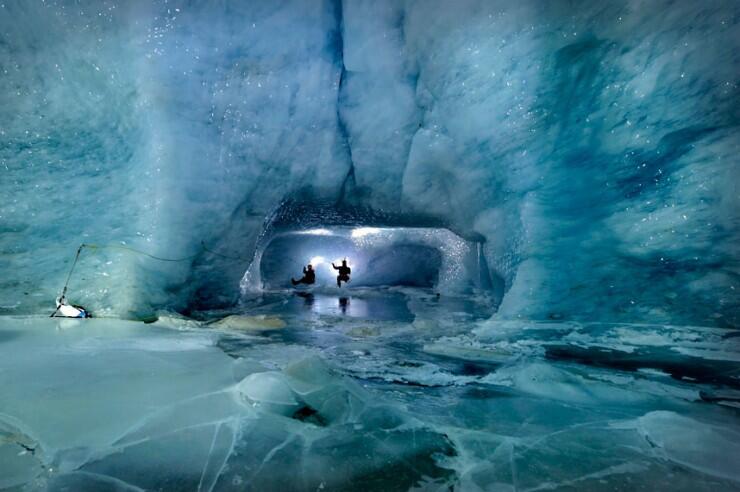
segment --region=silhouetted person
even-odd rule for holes
[[[337,283],[338,287],[341,287],[341,281],[349,282],[350,278],[351,269],[347,265],[347,261],[346,259],[342,261],[342,265],[338,267],[332,263],[332,267],[336,270],[338,270]]]
[[[303,268],[303,277],[298,280],[291,278],[292,285],[295,286],[302,283],[305,284],[311,284],[315,283],[316,278],[315,273],[311,264],[309,264]]]

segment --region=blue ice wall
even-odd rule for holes
[[[733,326],[740,324],[738,289],[738,50],[740,8],[735,1],[556,2],[416,1],[142,2],[4,2],[0,10],[0,189],[5,199],[0,204],[0,305],[5,313],[39,309],[60,286],[77,242],[124,242],[164,256],[195,255],[202,240],[226,254],[248,258],[232,265],[201,257],[196,261],[165,265],[121,252],[103,251],[82,261],[77,293],[92,307],[123,313],[185,303],[197,283],[207,281],[237,288],[267,215],[288,196],[347,202],[408,215],[432,214],[460,235],[483,235],[488,266],[507,288],[497,316],[687,323]]]
[[[45,308],[62,285],[78,243],[129,245],[161,257],[182,258],[197,254],[203,241],[227,255],[249,258],[265,217],[286,195],[304,189],[312,196],[336,196],[349,168],[348,152],[339,133],[336,104],[341,71],[338,6],[330,2],[266,2],[223,4],[180,2],[36,2],[10,1],[0,7],[1,116],[3,177],[1,213],[2,274],[0,300],[3,312],[27,312]],[[70,287],[76,299],[98,312],[140,314],[160,305],[182,305],[190,291],[191,262],[161,262],[120,250],[102,249],[93,254],[85,252]],[[230,263],[233,293],[249,262]]]
[[[132,242],[139,236],[147,209],[155,200],[141,182],[155,170],[147,164],[143,149],[147,142],[146,125],[137,90],[138,54],[119,9],[101,3],[99,8],[45,4],[41,2],[3,2],[0,6],[0,199],[0,313],[44,311],[59,290],[76,248],[82,241]],[[96,307],[121,306],[118,300],[129,297],[134,284],[131,257],[109,258],[97,256],[86,258],[83,270],[85,281],[72,283],[77,295],[96,300]]]
[[[344,57],[348,83],[343,88],[340,109],[348,127],[357,181],[371,189],[371,201],[381,196],[409,211],[433,210],[463,230],[473,229],[487,237],[486,253],[489,263],[506,282],[508,290],[497,316],[508,317],[609,319],[738,325],[738,89],[738,3],[729,2],[484,2],[407,2],[402,9],[397,2],[344,1]],[[401,181],[377,178],[382,162],[392,162],[388,175],[402,175]]]

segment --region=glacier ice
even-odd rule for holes
[[[443,1],[281,1],[263,5],[220,5],[155,2],[3,3],[0,21],[2,80],[2,244],[1,310],[9,315],[36,312],[60,287],[74,249],[80,242],[128,244],[163,257],[199,256],[188,262],[166,264],[112,249],[85,256],[72,283],[80,301],[100,313],[140,317],[162,307],[181,309],[192,303],[227,305],[239,297],[236,286],[253,259],[267,218],[288,199],[309,206],[322,202],[401,214],[411,223],[429,216],[465,239],[480,240],[493,283],[501,286],[500,318],[545,318],[737,326],[738,195],[737,190],[737,6],[732,2],[609,2],[597,5],[586,2],[520,2],[514,5],[468,0],[453,6]],[[202,242],[229,259],[201,251]]]
[[[440,305],[435,295],[404,292],[416,317],[413,322],[310,314],[312,307],[267,303],[261,309],[284,320],[285,328],[256,335],[228,324],[180,322],[163,318],[155,324],[116,320],[62,320],[34,317],[0,317],[0,387],[0,469],[0,488],[24,486],[24,490],[240,490],[252,488],[263,490],[409,490],[620,489],[626,485],[671,490],[737,490],[740,484],[736,463],[738,390],[718,391],[718,376],[724,387],[737,387],[737,366],[716,365],[700,374],[690,370],[704,359],[677,349],[661,358],[639,360],[639,370],[582,361],[551,349],[571,346],[599,353],[617,340],[609,338],[619,329],[643,334],[628,340],[633,349],[656,346],[655,326],[543,323],[487,320],[485,311],[460,313],[455,304]],[[702,348],[738,356],[740,349],[718,335],[738,332],[717,329],[717,337],[697,338],[698,328],[668,326],[674,349]],[[357,327],[376,326],[375,332],[358,335]]]
[[[734,0],[493,1],[487,0],[281,0],[262,2],[157,0],[2,0],[0,12],[0,490],[350,490],[553,490],[737,490],[740,329],[740,222],[738,110],[740,7]],[[47,320],[81,243],[87,244],[70,279],[68,297],[99,320]],[[293,293],[287,281],[310,260],[319,264],[319,284]],[[347,255],[354,270],[352,283],[337,290],[328,264]]]

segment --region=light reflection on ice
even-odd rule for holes
[[[356,238],[361,238],[368,235],[373,234],[377,234],[381,232],[381,228],[369,227],[361,227],[353,229],[351,233],[351,237]]]

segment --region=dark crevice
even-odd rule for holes
[[[418,93],[418,88],[420,76],[420,68],[415,60],[413,69],[408,76],[409,85],[413,88],[414,97],[414,101],[416,108],[416,117],[417,126],[410,133],[405,151],[404,169],[402,175],[402,182],[408,168],[412,150],[414,138],[423,127],[424,121],[424,117],[426,110],[424,106],[420,103]],[[402,45],[406,46],[406,16],[405,11],[402,11],[399,21],[399,28]],[[403,191],[401,190],[400,200],[403,202]]]
[[[570,361],[589,366],[600,367],[629,372],[636,372],[641,369],[655,369],[670,375],[673,379],[689,383],[717,385],[728,388],[736,389],[740,386],[736,377],[738,372],[736,364],[732,362],[715,360],[707,360],[696,357],[689,357],[690,362],[676,359],[654,348],[646,348],[627,353],[619,350],[605,349],[598,350],[573,346],[554,345],[546,348],[546,359],[554,361]]]
[[[299,421],[309,423],[322,427],[326,427],[328,424],[327,420],[315,409],[307,405],[304,405],[293,413],[292,418]]]
[[[342,183],[336,205],[339,206],[343,204],[347,201],[348,197],[354,194],[356,186],[355,168],[353,160],[349,132],[345,122],[341,115],[342,93],[345,86],[346,76],[346,68],[344,62],[344,25],[342,0],[335,0],[334,5],[334,11],[336,26],[334,34],[334,39],[335,55],[340,66],[340,74],[338,83],[336,104],[337,126],[337,130],[344,149],[346,149],[346,154],[349,164],[349,169],[345,178]]]

